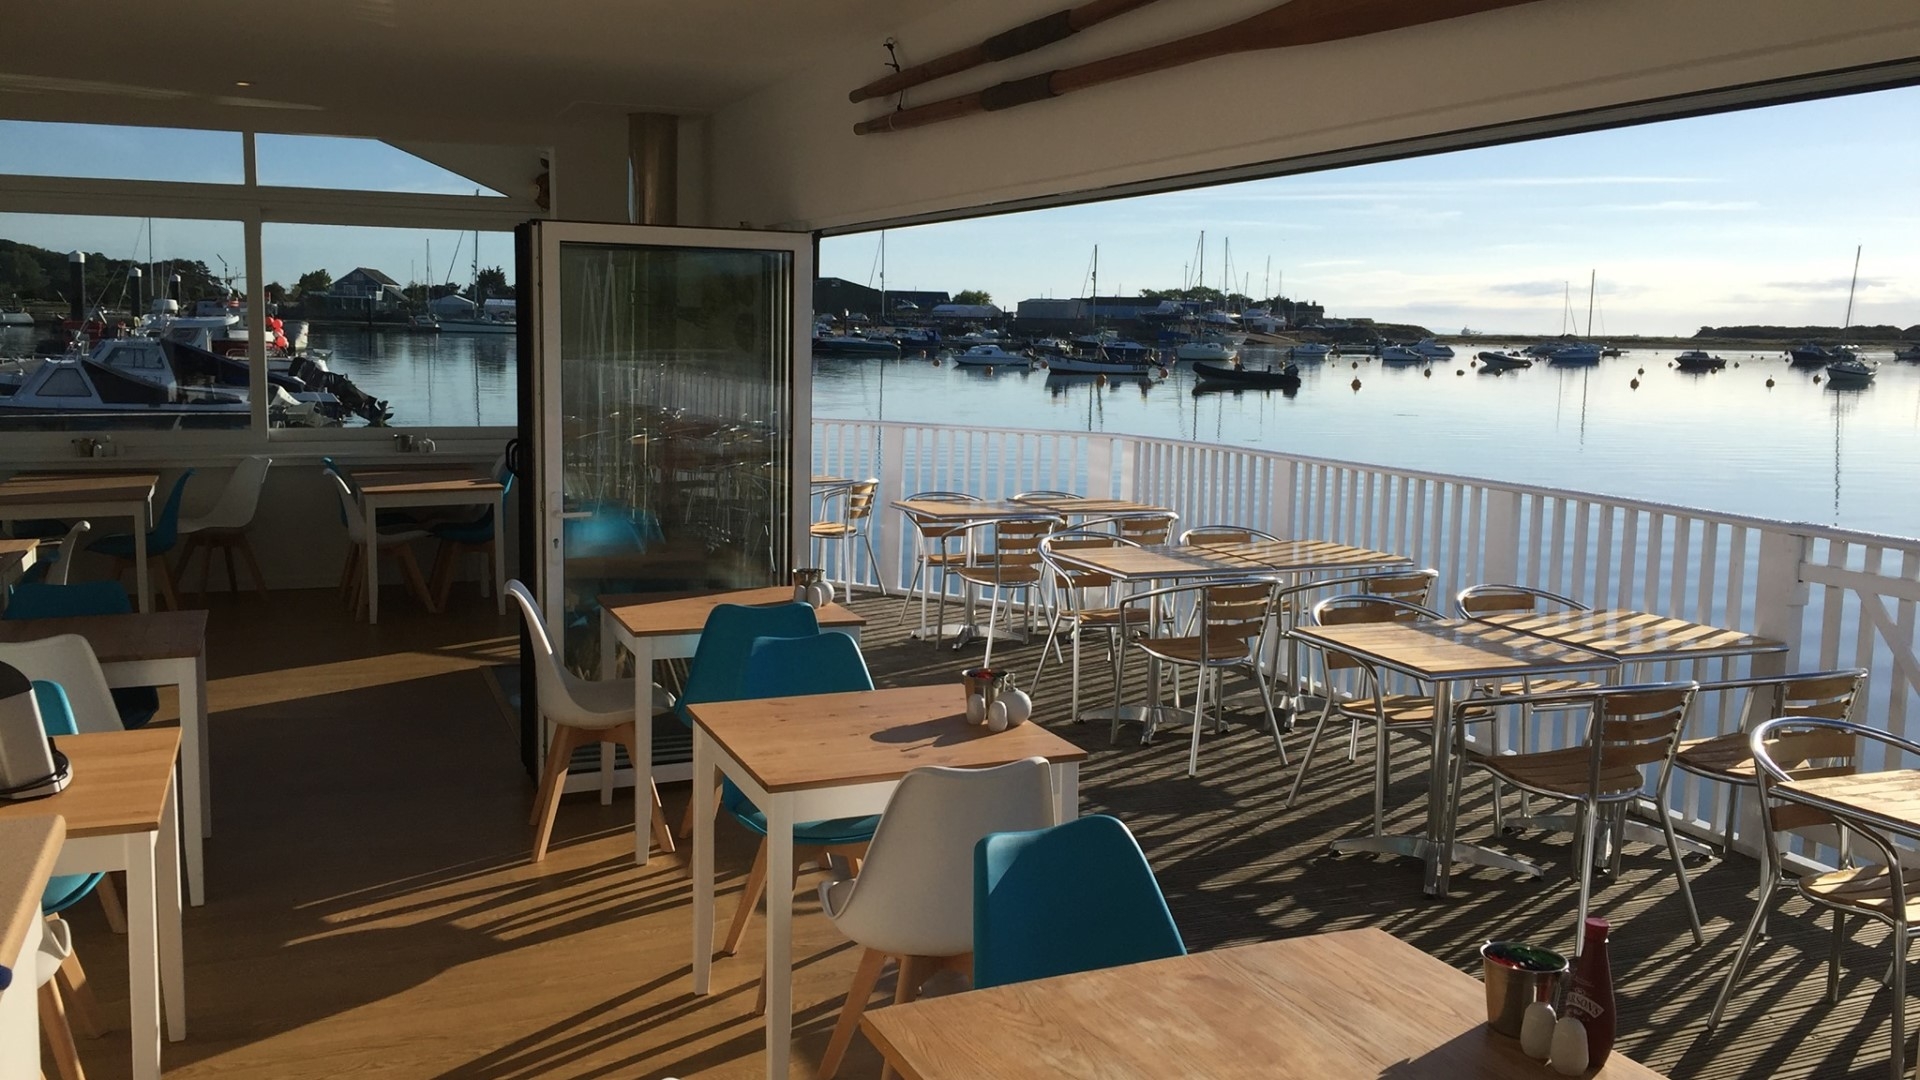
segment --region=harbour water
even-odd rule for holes
[[[1920,454],[1920,366],[1893,362],[1887,352],[1864,355],[1881,366],[1873,385],[1861,390],[1832,390],[1776,353],[1721,351],[1729,366],[1717,374],[1691,376],[1668,366],[1677,349],[1634,351],[1584,367],[1545,365],[1493,376],[1468,365],[1478,346],[1456,346],[1457,358],[1427,366],[1388,366],[1375,359],[1348,357],[1301,365],[1302,387],[1291,397],[1277,391],[1198,391],[1189,365],[1177,365],[1164,381],[1116,380],[1102,386],[1087,378],[1063,379],[1023,368],[986,370],[934,364],[924,357],[891,361],[816,359],[813,388],[814,416],[1001,427],[1120,432],[1229,444],[1638,498],[1764,517],[1920,537],[1920,504],[1906,486]],[[1278,355],[1251,349],[1245,363],[1260,367]]]
[[[517,423],[515,363],[516,339],[512,334],[414,333],[391,329],[369,329],[346,326],[315,326],[310,329],[310,349],[332,353],[327,363],[374,397],[389,401],[393,426],[512,426]]]

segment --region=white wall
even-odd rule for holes
[[[807,72],[728,107],[711,117],[709,222],[817,230],[1235,167],[1762,81],[1920,56],[1920,5],[1910,0],[1681,0],[1545,0],[1371,38],[1221,59],[914,131],[855,137],[851,125],[883,110],[877,103],[849,104],[847,91],[882,73],[880,41],[854,41]],[[1144,8],[1039,53],[942,81],[912,93],[918,103],[1213,28],[1269,7],[1274,0],[1187,0]],[[1055,0],[975,0],[895,30],[904,63],[916,62],[1057,8]]]

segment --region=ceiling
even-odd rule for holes
[[[876,74],[888,29],[938,9],[949,0],[814,0],[774,3],[752,0],[548,0],[346,0],[265,5],[217,0],[183,8],[144,0],[95,0],[79,26],[67,5],[31,5],[8,15],[8,59],[0,75],[0,117],[353,134],[480,138],[490,131],[531,137],[556,122],[645,111],[704,114],[777,82],[849,41],[872,40]]]

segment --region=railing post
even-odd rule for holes
[[[1510,489],[1488,487],[1482,489],[1486,500],[1484,529],[1482,537],[1482,565],[1480,569],[1480,580],[1497,583],[1518,583],[1519,561],[1519,493]]]
[[[872,520],[879,536],[883,587],[894,593],[902,592],[906,583],[902,578],[903,538],[897,512],[891,509],[892,503],[908,494],[904,486],[905,469],[904,454],[905,432],[902,426],[884,425],[879,427],[879,489],[876,495]]]
[[[1139,441],[1131,438],[1111,437],[1119,452],[1117,465],[1109,463],[1110,469],[1117,469],[1118,483],[1116,498],[1123,500],[1138,500],[1137,488]]]
[[[1115,437],[1089,433],[1086,437],[1088,481],[1086,490],[1093,498],[1108,498],[1113,489],[1113,454]]]
[[[1754,634],[1782,641],[1789,647],[1785,652],[1752,656],[1751,673],[1757,676],[1782,674],[1798,666],[1805,609],[1809,600],[1809,589],[1802,574],[1810,540],[1807,536],[1780,530],[1768,529],[1761,531],[1754,587]],[[1739,801],[1739,819],[1731,824],[1730,846],[1758,858],[1762,853],[1755,839],[1762,836],[1757,816],[1758,798],[1744,798]],[[1764,695],[1749,695],[1748,710],[1766,710]],[[1749,715],[1742,717],[1742,731],[1770,717]]]
[[[1272,460],[1273,468],[1273,489],[1270,494],[1268,519],[1264,526],[1266,531],[1283,538],[1294,538],[1295,488],[1299,464],[1292,458],[1277,457]]]

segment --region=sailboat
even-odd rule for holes
[[[470,316],[443,318],[439,320],[440,331],[447,333],[469,333],[514,334],[517,328],[515,314],[511,309],[490,309],[478,286],[479,262],[478,251],[479,231],[475,229],[470,292],[475,308]]]
[[[1549,357],[1550,364],[1597,364],[1601,359],[1604,351],[1601,345],[1588,340],[1574,342],[1554,350]],[[1589,310],[1587,324],[1587,337],[1591,337],[1593,321],[1593,310],[1595,291],[1597,284],[1597,271],[1590,271]]]
[[[1840,357],[1829,362],[1826,367],[1827,382],[1830,389],[1862,388],[1870,384],[1876,373],[1876,367],[1867,363],[1842,345],[1835,350]],[[1850,323],[1862,247],[1857,246],[1852,279],[1850,283],[1849,298],[1840,336],[1843,343]]]

